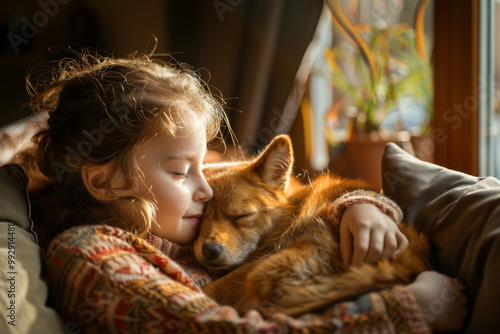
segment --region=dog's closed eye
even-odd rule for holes
[[[237,223],[241,220],[252,216],[256,214],[258,212],[250,212],[252,213],[247,213],[234,216],[232,220]]]

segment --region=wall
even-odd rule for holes
[[[83,46],[95,46],[117,54],[122,54],[145,48],[152,44],[154,34],[159,40],[157,52],[166,52],[168,48],[168,1],[162,0],[135,1],[131,0],[113,1],[91,0],[84,1],[76,0],[2,0],[2,10],[0,14],[0,99],[2,103],[0,110],[0,126],[16,121],[29,113],[29,109],[22,107],[29,99],[25,86],[25,76],[34,65],[62,57],[62,47],[67,46],[69,41],[76,41]],[[94,26],[95,32],[85,34],[85,27]],[[75,19],[75,13],[80,13],[79,19]],[[36,30],[29,30],[30,23]],[[94,34],[93,38],[82,37]],[[14,47],[10,40],[14,40]]]

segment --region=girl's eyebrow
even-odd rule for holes
[[[198,158],[196,155],[192,154],[173,154],[175,155],[170,155],[163,158],[163,159],[168,161],[171,160],[183,160],[194,161],[198,159]]]

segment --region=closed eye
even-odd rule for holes
[[[245,214],[237,216],[235,219],[239,219],[248,217],[253,215],[256,213],[247,213],[249,214]]]
[[[239,220],[250,217],[256,214],[255,212],[251,213],[248,213],[236,216],[233,218],[236,223]]]

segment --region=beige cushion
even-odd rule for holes
[[[42,256],[40,247],[36,243],[36,237],[32,231],[32,223],[29,217],[29,203],[26,192],[27,176],[24,170],[19,165],[7,165],[0,168],[0,285],[0,306],[2,310],[0,318],[0,333],[65,333],[62,320],[55,310],[46,306],[46,302],[48,294],[48,286],[42,278]]]

